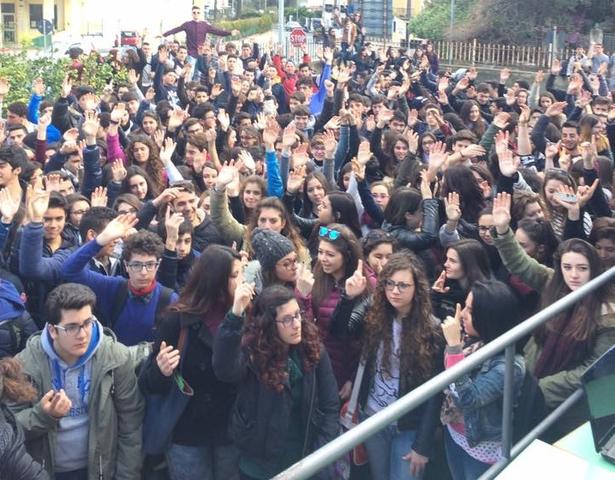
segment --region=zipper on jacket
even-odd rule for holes
[[[308,416],[306,429],[306,433],[304,441],[303,452],[304,457],[307,453],[309,434],[310,436],[311,421],[313,410],[315,398],[316,380],[316,369],[314,369],[313,375],[312,389],[309,409],[308,412]]]

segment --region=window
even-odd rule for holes
[[[29,4],[30,26],[31,29],[37,29],[38,23],[43,20],[43,4]]]

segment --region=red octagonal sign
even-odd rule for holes
[[[299,28],[294,28],[290,34],[290,40],[291,44],[295,47],[300,47],[306,45],[307,41],[307,36],[303,29]]]

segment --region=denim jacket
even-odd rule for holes
[[[505,358],[503,353],[486,361],[476,370],[470,374],[463,375],[451,385],[450,389],[454,404],[463,411],[465,433],[468,443],[472,448],[482,441],[500,441],[502,430],[502,403],[504,387],[505,365]],[[516,354],[514,361],[514,390],[515,405],[522,388],[525,372],[525,363],[522,355]],[[447,347],[447,354],[453,355],[462,353],[461,346],[457,347]]]

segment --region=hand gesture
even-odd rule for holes
[[[232,76],[231,79],[231,91],[233,96],[238,96],[241,92],[241,80],[240,78],[236,76]]]
[[[434,172],[438,172],[442,167],[446,159],[445,151],[446,147],[444,143],[439,141],[433,144],[429,152],[428,161],[430,170]]]
[[[68,74],[64,77],[61,87],[61,92],[60,94],[62,98],[68,98],[70,95],[72,91],[72,80]]]
[[[118,239],[125,237],[138,222],[136,215],[132,214],[123,214],[116,217],[116,218],[109,222],[102,232],[96,237],[96,241],[100,246],[104,246]]]
[[[449,292],[451,288],[445,285],[447,279],[445,270],[443,270],[432,286],[432,290],[437,293],[444,294]]]
[[[178,366],[180,361],[180,352],[171,345],[167,345],[165,341],[162,341],[161,343],[159,352],[156,357],[156,361],[157,365],[161,372],[165,377],[170,377]]]
[[[224,190],[234,179],[238,173],[234,160],[232,160],[225,164],[220,171],[216,180],[216,188],[220,190]]]
[[[107,189],[108,188],[99,186],[95,188],[91,195],[91,207],[107,207],[108,202]]]
[[[170,111],[169,115],[168,124],[168,128],[172,131],[180,127],[188,116],[187,110],[177,108]]]
[[[296,135],[296,127],[293,121],[284,129],[282,138],[283,146],[286,148],[291,148],[295,144],[297,140]]]
[[[325,149],[325,158],[330,159],[334,157],[337,146],[337,141],[335,138],[335,134],[331,131],[327,130],[323,135],[323,141]],[[359,150],[361,147],[359,145]]]
[[[511,150],[506,147],[502,152],[498,153],[498,161],[500,172],[503,176],[508,177],[512,177],[518,170],[520,166],[520,162],[518,157],[515,159]]]
[[[448,346],[456,346],[461,345],[462,341],[461,313],[461,305],[457,303],[454,317],[448,316],[447,317],[442,324],[442,331]]]
[[[302,187],[304,183],[306,175],[306,166],[304,165],[294,169],[290,172],[287,181],[287,191],[290,193],[297,193]]]
[[[256,166],[254,159],[252,155],[249,151],[245,150],[241,150],[238,155],[237,159],[251,174],[255,172]],[[242,168],[236,163],[236,167],[238,171]]]
[[[458,222],[461,217],[460,200],[459,194],[456,192],[450,192],[446,198],[444,198],[445,208],[446,215],[448,220],[452,222]]]
[[[567,106],[567,102],[555,102],[552,104],[546,109],[545,114],[546,115],[551,118],[561,116],[564,110]]]
[[[227,131],[230,125],[230,119],[229,115],[224,109],[220,109],[217,118],[220,125],[222,131]]]
[[[151,103],[155,100],[156,92],[154,88],[153,87],[149,87],[145,93],[145,100]]]
[[[469,79],[465,77],[461,79],[460,79],[455,86],[455,90],[461,90],[459,91],[465,90],[469,87],[470,83]]]
[[[559,141],[556,143],[547,143],[545,150],[545,157],[548,159],[552,159],[559,153],[561,144]]]
[[[363,272],[363,260],[358,260],[357,268],[353,274],[346,280],[345,285],[345,292],[347,297],[353,299],[361,295],[365,291],[367,284],[367,280]]]
[[[554,75],[559,75],[561,70],[561,64],[560,60],[555,58],[556,59],[553,59],[551,66],[551,74]]]
[[[507,232],[511,220],[511,216],[510,212],[512,200],[510,194],[505,192],[499,193],[494,197],[492,214],[497,233],[501,235]]]
[[[410,472],[413,477],[420,477],[426,466],[429,460],[429,458],[418,453],[414,450],[411,450],[408,454],[402,457],[403,460],[410,462]]]
[[[298,267],[297,273],[296,288],[304,298],[309,296],[312,291],[313,286],[315,281],[314,276],[309,266],[302,263],[300,263]]]
[[[217,138],[217,134],[216,130],[214,128],[206,130],[205,131],[205,137],[209,145],[210,144],[215,144],[216,138]]]
[[[385,107],[384,107],[379,111],[378,116],[378,122],[382,125],[386,125],[392,119],[394,115],[393,111]]]
[[[365,166],[369,162],[372,157],[370,142],[365,140],[359,144],[357,156],[357,160],[361,165]]]
[[[327,96],[329,97],[333,97],[334,95],[335,85],[332,81],[327,79],[324,83],[326,90]]]
[[[419,142],[419,135],[414,130],[408,129],[407,130],[405,136],[408,142],[409,146],[409,150],[412,154],[416,154],[418,150]]]
[[[365,179],[365,175],[366,167],[358,161],[356,157],[351,160],[352,173],[353,172],[355,176],[355,179],[359,182],[363,181]]]
[[[63,138],[65,142],[71,142],[76,143],[79,137],[79,132],[76,128],[72,128],[68,130],[63,134]]]
[[[53,191],[58,192],[60,189],[60,181],[61,179],[59,174],[48,174],[45,178],[45,188],[46,190],[51,192]]]
[[[595,179],[591,186],[579,186],[577,189],[577,195],[580,207],[583,208],[589,201],[592,197],[599,186],[599,179]]]
[[[427,170],[422,170],[420,173],[420,189],[421,195],[424,200],[433,198],[433,194],[431,190],[430,180],[430,176],[428,175]]]
[[[368,116],[365,120],[365,127],[367,131],[372,132],[376,127],[376,120],[374,115],[373,114]]]
[[[327,63],[331,63],[333,59],[333,50],[329,47],[325,47],[323,51],[323,60]]]
[[[224,89],[223,89],[221,84],[217,83],[212,86],[210,97],[213,99],[217,98],[218,96],[224,92]]]
[[[509,68],[505,68],[500,71],[500,84],[504,84],[510,79],[511,75],[511,71]]]
[[[246,283],[244,282],[237,287],[234,293],[234,296],[232,308],[232,313],[237,316],[242,316],[246,309],[249,304],[254,297],[255,293],[255,287],[253,283]]]
[[[267,118],[264,112],[258,112],[256,116],[256,120],[254,124],[254,125],[257,129],[262,131],[266,128],[267,124]]]
[[[302,166],[307,164],[309,160],[309,157],[307,153],[308,144],[300,144],[294,151],[291,157],[292,167],[295,169]]]
[[[596,155],[596,148],[595,143],[586,142],[582,142],[578,147],[582,157],[583,161],[584,168],[590,170],[594,168],[593,162]]]
[[[20,206],[20,201],[11,197],[9,190],[7,188],[3,188],[0,192],[0,211],[1,219],[2,223],[6,224],[10,224],[18,211]]]
[[[476,144],[471,144],[461,150],[461,153],[464,158],[475,158],[484,156],[486,153],[485,149],[481,146]]]
[[[0,78],[0,98],[1,98],[5,97],[8,93],[10,89],[10,85],[7,78],[1,77]]]
[[[497,127],[501,129],[505,129],[508,125],[511,117],[509,113],[505,112],[499,112],[494,118],[493,122]]]
[[[34,94],[41,97],[44,96],[46,88],[44,82],[42,78],[36,78],[33,83],[32,90]]]
[[[175,241],[177,241],[179,233],[179,228],[181,224],[186,220],[182,213],[177,212],[171,213],[171,207],[168,205],[165,214],[165,227],[167,239],[172,239]]]
[[[85,112],[84,117],[84,121],[82,125],[82,132],[86,138],[95,139],[97,135],[100,124],[98,117],[96,112],[90,110]]]
[[[324,130],[336,130],[340,128],[341,124],[341,117],[339,116],[333,116],[327,123],[324,128],[326,129]]]
[[[33,222],[42,222],[44,215],[48,208],[50,193],[50,191],[41,190],[35,191],[29,188],[28,191],[28,197],[30,213],[30,220]]]
[[[72,402],[66,394],[64,390],[60,389],[59,391],[50,390],[42,397],[39,403],[42,410],[49,416],[58,420],[68,414],[72,406]]]
[[[527,126],[530,120],[531,110],[528,105],[522,104],[520,104],[519,107],[521,109],[521,113],[519,117],[518,122],[519,126]]]
[[[542,70],[538,70],[535,76],[535,83],[540,84],[544,81],[544,71]]]
[[[111,168],[112,172],[112,176],[113,182],[117,183],[121,183],[125,179],[127,175],[127,171],[121,159],[117,159],[119,160],[114,161]]]
[[[159,154],[160,160],[165,164],[170,163],[173,154],[176,148],[176,142],[171,138],[166,138],[163,146]]]
[[[137,85],[139,79],[139,75],[137,74],[135,69],[129,69],[127,75],[127,81],[128,81],[130,85]]]
[[[277,122],[274,118],[270,118],[267,122],[264,130],[262,135],[265,146],[270,150],[274,149],[275,143],[278,139],[280,128],[279,124]]]
[[[46,130],[51,123],[51,114],[48,112],[45,113],[39,116],[38,123],[38,129],[43,131],[47,131]]]
[[[111,121],[116,123],[118,124],[122,122],[124,118],[126,111],[126,107],[124,103],[120,102],[115,105],[115,106],[110,115],[110,117]]]

